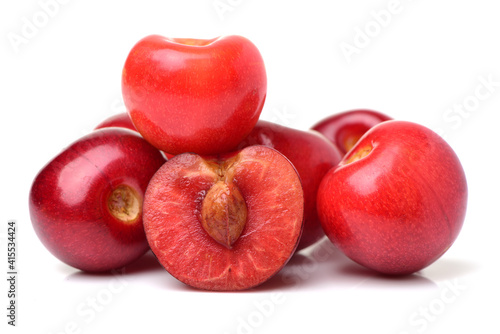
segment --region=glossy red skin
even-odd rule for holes
[[[462,227],[466,211],[467,197],[467,184],[463,169],[455,153],[445,141],[429,129],[413,123],[400,121],[389,121],[380,124],[368,131],[344,158],[336,169],[331,170],[324,178],[318,191],[318,209],[323,228],[331,241],[349,257],[360,264],[384,274],[401,275],[414,273],[426,267],[435,261],[450,247],[457,237]],[[365,158],[346,164],[353,154],[373,144],[373,149]]]
[[[117,127],[126,128],[137,132],[137,130],[131,120],[128,114],[129,113],[123,112],[125,113],[120,113],[112,116],[106,119],[97,125],[95,128],[96,129],[112,127]]]
[[[32,185],[29,198],[29,206],[32,224],[40,240],[51,253],[63,262],[84,271],[99,272],[120,268],[134,261],[145,253],[149,248],[143,229],[142,217],[131,223],[126,224],[112,216],[107,207],[107,197],[119,185],[127,185],[132,188],[142,197],[152,176],[165,160],[159,151],[148,143],[136,133],[126,129],[109,128],[95,131],[73,143],[52,160],[38,173]]]
[[[155,35],[151,35],[139,41],[132,49],[125,63],[122,78],[122,89],[124,101],[133,123],[146,140],[162,151],[174,154],[189,152],[207,155],[217,154],[234,150],[238,144],[251,130],[259,118],[265,100],[267,88],[267,79],[263,60],[257,48],[248,40],[239,36],[230,36],[215,38],[211,40],[179,39],[171,39]]]
[[[113,127],[117,127],[129,129],[138,132],[131,120],[129,115],[127,114],[129,113],[123,112],[125,113],[120,113],[112,116],[106,119],[102,122],[96,126],[95,130],[103,128]],[[174,155],[168,153],[162,152],[165,156],[168,159],[172,158]]]
[[[153,252],[167,271],[182,282],[199,289],[222,291],[231,291],[249,289],[262,283],[278,272],[287,262],[294,252],[300,239],[303,223],[303,194],[299,177],[291,162],[276,150],[262,146],[253,146],[227,156],[220,156],[217,160],[222,161],[236,156],[239,160],[233,163],[232,170],[234,181],[245,200],[248,211],[248,217],[242,233],[230,249],[215,241],[203,228],[200,221],[200,210],[205,195],[218,179],[214,171],[205,165],[207,160],[196,154],[188,153],[178,155],[163,165],[153,177],[146,192],[144,204],[144,226],[149,243]]]
[[[296,168],[302,181],[305,202],[304,205],[304,229],[297,251],[305,248],[315,243],[325,235],[321,226],[317,212],[316,204],[317,192],[320,183],[323,177],[328,171],[339,163],[342,157],[338,149],[322,135],[315,131],[301,131],[265,121],[259,120],[250,134],[240,143],[239,149],[253,145],[264,145],[276,149],[288,158]]]
[[[328,139],[338,147],[342,154],[346,154],[357,140],[372,127],[382,122],[393,119],[391,117],[376,111],[365,109],[356,109],[332,115],[322,120],[311,128],[321,133]]]

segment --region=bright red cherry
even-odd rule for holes
[[[350,258],[360,264],[382,273],[399,275],[413,273],[426,267],[443,255],[457,238],[463,224],[467,205],[467,183],[463,169],[454,151],[442,138],[426,127],[413,123],[401,121],[386,121],[368,131],[335,168],[329,171],[322,180],[318,192],[318,212],[325,232],[332,242]]]
[[[364,109],[355,109],[330,116],[321,121],[311,128],[321,133],[338,147],[342,154],[346,154],[356,143],[361,138],[364,133],[374,126],[384,121],[391,120],[389,116],[376,111]]]
[[[84,271],[99,272],[120,268],[134,261],[144,254],[149,248],[143,228],[142,216],[144,193],[151,177],[165,161],[161,153],[132,130],[116,128],[108,128],[95,131],[73,143],[51,161],[38,173],[32,185],[29,198],[29,206],[32,224],[36,233],[46,248],[59,259],[69,265]]]
[[[200,154],[217,154],[234,150],[239,143],[252,129],[259,117],[264,104],[267,88],[267,79],[263,60],[257,48],[246,38],[239,36],[226,36],[206,40],[169,38],[153,35],[142,39],[132,48],[125,62],[122,78],[122,89],[124,101],[134,125],[146,140],[162,151],[173,154],[192,152]]]

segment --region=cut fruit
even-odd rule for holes
[[[147,238],[153,252],[168,272],[184,283],[197,288],[208,290],[230,291],[247,289],[261,284],[278,272],[287,262],[296,249],[302,231],[303,221],[304,199],[300,179],[293,165],[279,151],[263,146],[253,146],[228,155],[206,158],[190,153],[177,155],[162,166],[152,179],[145,194],[144,207],[144,225]],[[226,216],[225,221],[229,226],[224,237],[214,235],[225,230],[218,224],[222,219],[204,216],[207,211],[218,216]],[[218,196],[222,205],[203,208],[215,202]],[[205,225],[208,220],[212,225],[211,234]],[[235,197],[231,199],[222,199],[223,195]],[[224,238],[230,242],[221,242]]]
[[[321,226],[317,211],[316,204],[317,191],[323,176],[340,162],[342,156],[337,147],[322,135],[315,131],[302,131],[270,122],[259,120],[252,131],[239,145],[239,149],[254,145],[264,145],[273,148],[277,150],[289,159],[296,169],[301,179],[304,195],[304,227],[300,242],[296,251],[299,251],[312,245],[322,239],[325,235]]]

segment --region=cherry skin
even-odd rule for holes
[[[239,36],[226,36],[207,40],[166,38],[155,34],[142,39],[132,48],[125,62],[122,77],[122,90],[124,101],[133,123],[145,139],[160,150],[173,154],[188,152],[209,155],[232,151],[238,144],[252,129],[259,117],[265,100],[267,88],[267,79],[263,60],[257,48],[246,38]]]
[[[112,127],[117,127],[126,128],[137,132],[137,130],[132,122],[132,121],[129,116],[128,113],[124,112],[111,116],[100,123],[94,128],[97,129]]]
[[[384,274],[401,275],[414,273],[428,266],[444,254],[457,238],[464,221],[467,202],[467,183],[460,161],[452,149],[442,138],[426,127],[413,123],[401,121],[387,121],[377,125],[367,132],[335,168],[329,171],[322,180],[318,193],[318,212],[325,232],[332,242],[350,258],[360,264]]]
[[[150,178],[165,161],[161,153],[133,131],[119,128],[108,128],[95,131],[74,142],[46,165],[34,179],[29,196],[29,206],[32,224],[37,235],[46,248],[62,262],[84,271],[95,272],[108,271],[119,268],[131,263],[140,257],[149,249],[143,228],[142,217],[143,197]]]
[[[342,156],[336,146],[329,141],[322,135],[315,131],[301,131],[265,121],[259,120],[250,134],[240,143],[239,149],[254,145],[264,145],[274,148],[284,155],[290,160],[297,170],[301,178],[304,194],[304,228],[300,242],[297,248],[298,251],[312,245],[325,236],[318,217],[316,205],[317,191],[323,176],[340,162]]]
[[[300,179],[293,165],[279,151],[263,146],[252,146],[239,151],[224,155],[204,157],[191,153],[177,155],[162,166],[152,178],[145,195],[144,208],[144,227],[151,249],[165,269],[180,281],[196,288],[208,290],[229,291],[248,289],[263,283],[279,271],[288,261],[294,252],[300,239],[303,223],[304,198]]]
[[[123,112],[125,113],[120,113],[112,116],[106,119],[100,123],[95,127],[95,130],[103,128],[113,127],[117,127],[129,129],[134,131],[137,132],[137,130],[131,120],[128,114],[129,113]],[[172,158],[174,155],[168,153],[162,152],[163,155],[168,159]]]
[[[367,131],[374,126],[382,122],[393,119],[386,115],[376,111],[365,109],[355,109],[330,116],[319,122],[311,128],[321,133],[339,148],[342,154],[346,154],[364,134]]]

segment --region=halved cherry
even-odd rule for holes
[[[147,238],[152,250],[165,269],[182,282],[197,288],[209,290],[242,290],[257,286],[271,277],[285,265],[297,247],[303,225],[304,198],[300,179],[291,162],[276,150],[262,146],[253,146],[231,154],[215,157],[204,157],[190,153],[177,155],[162,166],[151,180],[145,195],[143,220]]]

